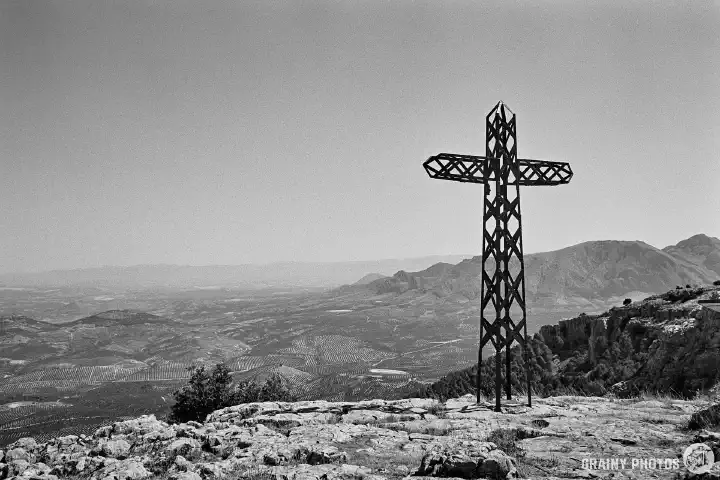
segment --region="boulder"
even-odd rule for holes
[[[121,459],[126,458],[130,450],[130,444],[126,441],[122,439],[117,440],[110,440],[102,443],[100,449],[101,454],[106,457]]]
[[[9,445],[8,449],[19,448],[23,449],[30,452],[34,451],[38,446],[38,445],[35,439],[31,437],[24,437],[19,439],[13,443]]]
[[[26,471],[30,467],[30,463],[26,460],[22,459],[18,459],[7,462],[7,467],[8,471],[7,476],[20,475]]]
[[[197,472],[202,475],[203,478],[218,478],[222,477],[223,473],[223,469],[218,465],[214,463],[201,463],[197,465]]]
[[[142,441],[146,443],[152,443],[160,441],[170,440],[176,437],[177,433],[175,429],[171,428],[156,430],[146,434],[142,437]]]
[[[192,425],[188,424],[183,424],[175,425],[174,433],[176,438],[188,437],[189,438],[199,438],[198,427],[194,426],[196,425]],[[196,423],[195,421],[191,423]]]
[[[176,456],[188,456],[190,453],[198,451],[201,449],[201,445],[199,441],[191,438],[179,438],[170,443],[165,449],[166,454]]]
[[[41,462],[35,464],[29,465],[21,472],[21,477],[30,477],[35,478],[44,476],[50,474],[51,468],[47,465]]]
[[[298,464],[300,465],[273,467],[271,471],[277,480],[338,480],[362,478],[368,478],[372,471],[366,467],[345,464],[341,465],[318,465]]]
[[[290,428],[302,425],[313,425],[330,423],[336,414],[333,413],[307,412],[305,413],[282,413],[274,415],[270,415],[264,414],[251,417],[237,423],[241,425],[251,425],[260,424],[277,428]]]
[[[303,446],[295,452],[295,458],[302,463],[306,463],[312,465],[336,463],[343,463],[347,461],[347,453],[338,449],[337,447],[325,445],[312,445],[308,446]]]
[[[500,479],[512,478],[517,475],[513,459],[500,450],[493,450],[486,452],[478,449],[474,450],[470,449],[455,448],[429,452],[422,459],[417,474],[421,475],[439,477],[479,478]]]
[[[93,472],[104,466],[105,459],[103,457],[99,457],[81,456],[77,461],[75,465],[75,469],[76,473],[87,472]]]
[[[35,463],[36,459],[35,455],[26,451],[25,449],[16,447],[9,450],[5,455],[5,463],[11,464],[16,461],[21,460],[25,461],[29,463]]]
[[[109,437],[112,433],[113,429],[113,425],[104,425],[106,426],[99,427],[94,433],[94,437],[99,438],[105,437]]]
[[[68,447],[77,443],[80,439],[81,438],[75,435],[69,435],[67,436],[59,437],[57,438],[55,443],[60,447]]]
[[[483,462],[479,466],[478,470],[479,476],[494,479],[501,479],[520,478],[515,467],[515,460],[500,450],[493,450],[487,454]]]
[[[178,472],[170,475],[168,480],[202,480],[202,477],[198,474],[194,472],[190,471],[185,471],[183,472]]]
[[[113,434],[130,434],[143,435],[155,431],[167,429],[169,426],[167,423],[157,420],[155,415],[144,415],[138,418],[113,424]]]
[[[191,462],[181,455],[176,455],[174,462],[174,468],[180,472],[195,471],[195,465]]]
[[[96,477],[103,480],[129,480],[144,479],[153,475],[145,468],[142,463],[135,459],[128,459],[126,460],[120,460],[112,462],[96,473]]]

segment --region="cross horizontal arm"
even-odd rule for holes
[[[569,183],[573,175],[569,163],[538,160],[518,159],[518,176],[520,185],[557,185]]]
[[[422,164],[426,171],[431,178],[476,183],[484,183],[489,180],[494,180],[494,178],[488,178],[490,173],[488,162],[486,157],[467,155],[461,155],[445,153],[441,153],[430,158]]]
[[[428,159],[423,165],[426,171],[431,178],[473,183],[485,183],[496,180],[493,170],[490,166],[488,157],[442,153]],[[573,175],[572,171],[568,163],[537,160],[517,159],[517,165],[518,169],[517,180],[509,182],[510,185],[551,185],[568,184]]]

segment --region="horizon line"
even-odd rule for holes
[[[281,260],[258,263],[214,264],[203,264],[199,265],[167,263],[151,263],[124,265],[105,265],[90,267],[64,268],[36,271],[23,271],[0,272],[0,275],[18,275],[39,274],[68,271],[79,271],[96,270],[107,268],[127,269],[138,267],[149,267],[156,266],[204,268],[208,267],[234,267],[253,266],[258,267],[285,264],[328,264],[351,263],[365,263],[413,260],[426,258],[456,256],[471,259],[481,255],[473,255],[465,253],[459,254],[433,254],[417,256],[358,260],[324,260],[318,261],[296,260]],[[590,240],[552,250],[524,253],[524,255],[540,254],[553,252],[592,242],[641,242],[660,250],[697,236],[703,236],[720,241],[718,238],[702,233],[698,233],[682,239],[676,243],[668,245],[662,248],[657,247],[643,240],[638,239],[632,240],[617,240],[613,239],[595,240]]]

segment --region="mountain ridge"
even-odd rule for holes
[[[720,239],[702,234],[698,234],[661,250],[643,241],[601,240],[584,242],[554,251],[529,254],[525,255],[525,273],[528,304],[536,308],[549,308],[558,304],[579,307],[604,308],[626,295],[638,298],[686,284],[709,284],[720,277]],[[390,277],[376,280],[364,286],[376,293],[403,293],[409,291],[432,292],[441,297],[458,293],[473,299],[480,295],[482,260],[478,255],[453,265],[438,263],[422,271],[412,272],[402,269]],[[519,270],[518,261],[512,261],[510,267],[515,275]]]

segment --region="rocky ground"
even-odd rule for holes
[[[706,441],[716,450],[720,436],[708,431],[688,429],[692,414],[705,407],[700,401],[623,399],[592,397],[557,397],[535,400],[532,409],[520,403],[506,403],[501,413],[494,412],[489,403],[477,405],[471,396],[440,403],[430,399],[410,399],[397,401],[256,403],[233,406],[210,414],[205,422],[169,425],[149,415],[103,427],[91,436],[65,436],[40,445],[30,438],[19,440],[0,453],[0,478],[51,480],[55,478],[130,479],[158,478],[184,480],[227,478],[306,480],[360,479],[373,480],[426,477],[555,479],[560,478],[689,478],[681,456],[685,448],[696,441]],[[589,465],[588,461],[614,458],[628,461],[624,470],[605,470],[602,464]],[[632,459],[644,460],[646,464],[632,466]]]

